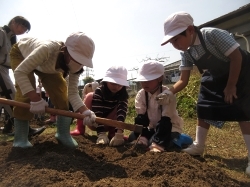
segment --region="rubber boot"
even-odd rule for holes
[[[29,125],[29,132],[28,136],[30,137],[41,134],[46,128],[45,126],[38,128],[31,128]]]
[[[51,124],[56,122],[56,115],[51,114],[50,117],[51,118],[47,120],[46,119],[45,124]]]
[[[55,135],[56,139],[65,146],[71,148],[76,148],[78,145],[78,143],[71,137],[70,132],[70,127],[72,119],[73,118],[62,116],[57,116],[57,133]]]
[[[204,156],[205,144],[206,138],[208,133],[208,129],[204,128],[200,126],[197,126],[196,129],[196,138],[194,142],[189,147],[185,149],[182,149],[182,151],[194,156]]]
[[[83,124],[83,120],[81,119],[77,119],[76,129],[75,130],[70,132],[70,134],[75,136],[84,135],[85,131],[85,126]]]
[[[27,120],[22,120],[14,119],[14,123],[15,133],[14,138],[13,147],[17,147],[26,148],[32,147],[32,144],[28,141],[29,125],[29,121]]]

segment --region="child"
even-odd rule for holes
[[[83,90],[82,91],[82,97],[83,103],[85,98],[88,93],[94,92],[99,85],[99,83],[95,81],[91,83],[88,83],[85,85]],[[76,122],[76,129],[70,132],[70,134],[75,136],[82,135],[85,133],[85,127],[83,125],[83,120],[81,119],[77,119]]]
[[[194,143],[189,148],[182,150],[192,155],[202,155],[204,151],[205,143],[210,124],[220,128],[222,127],[225,121],[238,121],[248,150],[248,166],[245,171],[250,176],[250,100],[250,54],[240,48],[240,46],[227,31],[215,28],[205,28],[199,29],[193,25],[193,19],[190,14],[183,12],[177,12],[170,15],[165,21],[164,26],[165,35],[161,45],[165,45],[169,42],[177,49],[181,51],[181,66],[180,64],[181,75],[180,80],[174,84],[170,91],[175,94],[186,87],[188,83],[193,64],[197,66],[202,75],[199,95],[197,105],[198,125],[196,131],[196,138]]]
[[[83,71],[83,66],[93,67],[92,60],[95,47],[93,40],[82,32],[75,32],[68,36],[65,43],[60,41],[42,40],[35,38],[23,38],[18,43],[14,44],[10,52],[11,62],[11,67],[14,73],[17,91],[15,99],[17,101],[26,103],[30,103],[30,110],[19,107],[14,107],[14,116],[15,134],[13,146],[24,148],[32,147],[32,144],[27,140],[29,122],[33,117],[34,114],[43,114],[48,103],[36,94],[35,78],[34,73],[38,76],[44,88],[49,94],[50,98],[56,109],[65,110],[69,111],[69,101],[75,111],[87,116],[83,119],[90,122],[95,121],[95,114],[86,107],[79,96],[78,85],[80,75]],[[57,131],[55,135],[56,139],[65,146],[70,148],[74,148],[78,146],[77,142],[70,136],[70,125],[73,118],[59,115],[57,117]],[[69,82],[67,85],[65,78],[68,77]]]
[[[97,87],[94,93],[92,92],[87,94],[84,101],[87,107],[93,111],[97,117],[106,118],[110,119],[124,122],[127,114],[128,96],[126,89],[129,86],[127,80],[127,70],[122,66],[112,66],[107,70],[105,75],[101,83],[101,86]],[[111,146],[118,146],[124,144],[123,129],[119,129],[101,124],[97,124],[94,128],[92,123],[89,127],[92,131],[96,131],[98,136],[96,144],[108,144]],[[83,125],[87,125],[90,123],[83,121]],[[108,136],[106,133],[108,130]],[[84,126],[81,128],[85,128]]]
[[[143,130],[140,138],[139,139],[138,143],[147,146],[149,145],[150,151],[157,152],[161,152],[168,148],[169,148],[171,141],[177,142],[177,145],[181,146],[186,143],[190,145],[193,141],[188,136],[181,134],[183,126],[183,121],[178,115],[176,108],[176,100],[175,95],[172,94],[169,102],[164,105],[160,106],[158,103],[156,96],[163,91],[168,91],[167,87],[162,85],[163,78],[164,74],[164,66],[157,61],[150,60],[143,64],[141,68],[139,69],[138,76],[136,80],[140,82],[142,88],[137,94],[135,100],[135,105],[137,116],[135,119],[135,124],[143,125]],[[129,141],[133,141],[133,140],[138,138],[139,134],[137,133],[131,133],[129,137]],[[183,136],[188,138],[181,142],[177,141]]]
[[[83,101],[85,97],[88,93],[93,92],[94,92],[99,85],[99,83],[95,81],[94,82],[88,83],[85,85],[83,90],[82,91],[82,99]]]

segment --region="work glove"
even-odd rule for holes
[[[146,137],[142,136],[141,136],[138,141],[138,143],[137,140],[137,139],[132,142],[132,144],[135,144],[137,142],[137,144],[146,146],[147,148],[148,144],[148,139]]]
[[[48,107],[48,103],[43,99],[39,100],[41,101],[35,102],[30,102],[30,112],[34,114],[41,115],[45,113],[45,107]]]
[[[98,138],[97,139],[96,144],[103,144],[104,145],[109,143],[109,139],[106,134],[105,132],[102,132],[98,134]]]
[[[156,96],[157,103],[160,105],[166,105],[170,103],[173,97],[175,97],[174,94],[169,90],[167,89],[165,90],[160,94]]]
[[[98,126],[96,122],[95,123],[96,117],[96,116],[94,112],[90,110],[85,110],[82,114],[85,116],[83,120],[83,124],[89,126],[97,127]]]
[[[109,144],[111,146],[119,146],[123,144],[124,144],[124,137],[123,133],[115,133],[115,135],[111,140]]]
[[[164,151],[164,147],[160,146],[157,144],[153,142],[149,147],[151,153],[152,152],[163,152]]]

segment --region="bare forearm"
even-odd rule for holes
[[[170,89],[171,92],[172,90],[173,94],[174,94],[184,89],[187,85],[189,80],[190,74],[190,70],[186,70],[181,72],[180,80],[175,83]]]

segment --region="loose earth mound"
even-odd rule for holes
[[[75,138],[79,144],[78,148],[74,150],[68,149],[59,144],[54,137],[54,133],[32,137],[31,141],[34,146],[28,149],[12,148],[12,142],[2,141],[0,147],[0,179],[1,187],[20,186],[35,186],[39,187],[48,186],[82,186],[101,187],[105,186],[114,187],[136,187],[140,186],[145,187],[159,186],[193,187],[200,186],[205,187],[209,186],[214,187],[218,187],[243,186],[239,182],[232,179],[223,172],[220,168],[208,166],[204,160],[195,158],[185,153],[176,150],[160,153],[152,153],[139,146],[132,150],[129,144],[117,148],[106,146],[95,145],[96,137],[88,135],[76,137]]]

